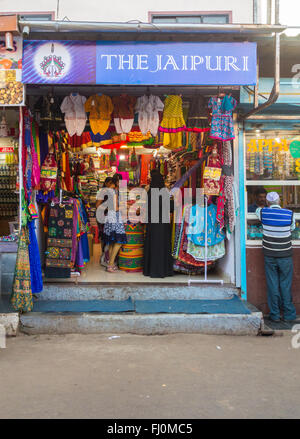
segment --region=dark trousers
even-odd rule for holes
[[[270,318],[278,320],[280,317],[280,309],[283,308],[283,318],[286,320],[294,320],[296,317],[296,311],[292,301],[292,297],[291,290],[293,274],[293,262],[292,257],[274,257],[264,256],[265,264],[265,271],[267,284],[268,304],[270,311]]]

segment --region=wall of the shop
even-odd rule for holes
[[[17,252],[17,243],[1,243],[0,254],[0,300],[2,295],[10,295],[12,290],[16,260]]]
[[[138,20],[145,22],[149,22],[149,11],[178,12],[190,12],[197,13],[201,12],[232,11],[232,23],[253,23],[253,0],[226,0],[216,0],[212,1],[208,4],[206,0],[190,0],[187,2],[183,0],[152,0],[148,2],[137,0],[124,1],[118,0],[111,0],[107,2],[100,2],[97,0],[86,0],[84,3],[77,0],[66,0],[62,1],[54,0],[44,0],[37,5],[36,0],[14,0],[13,4],[11,0],[2,0],[0,6],[0,14],[6,12],[34,12],[51,11],[55,13],[55,18],[62,19],[65,17],[72,21],[98,21],[125,22],[131,20]]]
[[[247,248],[246,252],[247,264],[247,300],[265,314],[268,314],[269,311],[267,303],[267,289],[265,276],[263,252],[261,247],[259,248]],[[293,301],[296,307],[297,314],[300,314],[300,248],[294,248],[293,263],[294,261],[294,273],[292,291],[293,297]]]
[[[229,241],[227,240],[225,241],[226,249],[226,253],[224,257],[219,261],[218,266],[218,271],[226,284],[227,283],[235,284],[235,244],[234,239],[235,241],[235,236],[233,235]]]

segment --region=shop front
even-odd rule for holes
[[[10,295],[14,276],[17,251],[18,236],[20,224],[20,204],[19,191],[20,187],[19,168],[19,146],[21,142],[20,119],[21,108],[24,103],[24,88],[22,84],[22,38],[19,34],[17,24],[17,17],[13,15],[6,16],[2,23],[0,38],[0,301],[2,305],[2,294]]]
[[[262,248],[262,228],[255,214],[255,207],[263,206],[267,192],[275,191],[279,194],[282,206],[293,211],[296,222],[296,226],[292,233],[294,272],[292,292],[294,305],[299,313],[299,292],[300,221],[300,154],[299,129],[297,125],[297,119],[284,121],[273,120],[271,115],[269,120],[251,121],[246,125],[245,138],[245,152],[247,224],[247,248],[246,252],[247,264],[247,294],[248,300],[266,314],[268,313],[266,286]]]
[[[245,267],[244,290],[248,301],[254,305],[265,314],[268,314],[267,293],[262,245],[262,227],[255,214],[256,208],[265,206],[267,193],[274,191],[279,194],[281,206],[293,211],[295,222],[295,228],[292,232],[293,260],[294,269],[292,291],[293,301],[299,314],[299,290],[300,210],[299,204],[300,200],[299,182],[300,170],[300,138],[299,123],[300,119],[296,112],[299,106],[299,94],[293,78],[280,78],[280,93],[276,103],[260,114],[248,118],[240,132],[240,140],[244,147],[244,161],[241,171],[245,184],[245,195],[244,212],[246,259]],[[259,79],[259,103],[263,102],[270,94],[273,84],[273,79],[265,77]],[[247,111],[252,98],[249,94],[249,89],[243,88],[241,95],[240,106]]]
[[[37,40],[26,40],[23,49],[23,82],[26,86],[26,106],[22,111],[24,133],[21,159],[24,195],[22,214],[23,232],[32,227],[31,233],[36,232],[35,257],[30,262],[32,294],[37,295],[48,284],[74,283],[84,285],[152,284],[185,285],[211,282],[240,287],[240,239],[234,232],[239,219],[238,162],[238,141],[235,109],[239,99],[240,86],[256,84],[256,43],[144,42]],[[149,189],[151,172],[155,169],[160,174],[171,195],[180,194],[180,220],[176,221],[176,214],[171,215],[166,233],[161,238],[170,241],[169,254],[161,254],[168,244],[147,242],[149,228],[144,220],[132,221],[126,217],[135,202],[140,201],[139,210],[144,208],[136,189]],[[110,180],[114,194],[126,187],[126,202],[121,215],[126,219],[118,230],[112,230],[108,218],[100,225],[96,213],[102,201],[98,191]],[[192,214],[196,221],[197,236],[191,239],[188,221]],[[160,270],[166,257],[172,260],[171,270]],[[151,269],[153,259],[158,261],[159,269]],[[196,195],[199,189],[202,197],[201,206]],[[148,273],[145,267],[145,261],[151,259]],[[23,310],[32,311],[32,301]],[[116,234],[122,235],[119,241],[113,238]]]

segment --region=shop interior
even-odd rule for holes
[[[68,86],[26,85],[26,106],[23,110],[23,138],[31,145],[32,175],[26,175],[26,161],[23,154],[23,173],[24,195],[31,210],[30,215],[34,218],[43,274],[44,282],[106,283],[187,283],[190,279],[202,281],[204,277],[205,261],[203,241],[190,252],[187,236],[187,231],[172,223],[172,255],[174,259],[174,275],[158,278],[143,275],[145,224],[125,224],[127,243],[121,247],[116,259],[117,269],[113,272],[107,272],[107,258],[108,248],[102,240],[96,217],[97,193],[107,178],[119,173],[130,189],[138,187],[148,188],[151,169],[158,169],[163,176],[166,187],[171,189],[175,184],[180,188],[203,188],[208,200],[208,207],[212,212],[212,228],[217,228],[222,237],[220,242],[211,241],[207,253],[208,279],[234,284],[234,230],[238,209],[238,198],[233,173],[234,166],[233,141],[224,142],[210,137],[211,123],[214,116],[208,102],[211,96],[221,103],[226,95],[238,102],[239,87],[96,86]],[[68,99],[79,104],[86,115],[74,126],[66,120]],[[153,125],[142,126],[141,115],[153,96],[160,97],[151,111],[158,116]],[[184,120],[184,127],[178,115],[170,121],[169,130],[161,131],[159,127],[168,120],[167,100],[175,96],[176,109]],[[117,119],[119,103],[125,101],[130,113],[120,124]],[[62,211],[70,217],[64,226],[59,218]],[[18,219],[18,212],[14,211],[10,219],[9,224]],[[8,111],[4,111],[10,129],[17,124],[10,123]],[[17,157],[14,153],[11,159],[17,168]],[[19,134],[16,129],[12,138],[16,139]],[[107,114],[103,120],[100,115],[105,110]],[[52,243],[60,241],[61,245],[56,247]],[[200,161],[201,165],[194,170],[195,164]],[[211,168],[217,168],[216,172],[212,176]]]
[[[0,110],[0,242],[16,242],[19,226],[19,221],[18,217],[19,211],[19,172],[18,168],[19,134],[19,108],[15,107],[1,107]]]

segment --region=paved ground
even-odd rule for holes
[[[291,343],[292,334],[286,331],[282,337],[247,337],[196,335],[142,336],[126,335],[110,339],[108,335],[22,336],[7,339],[7,349],[0,349],[0,418],[198,418],[300,418],[300,392],[299,379],[300,349],[293,349]]]

